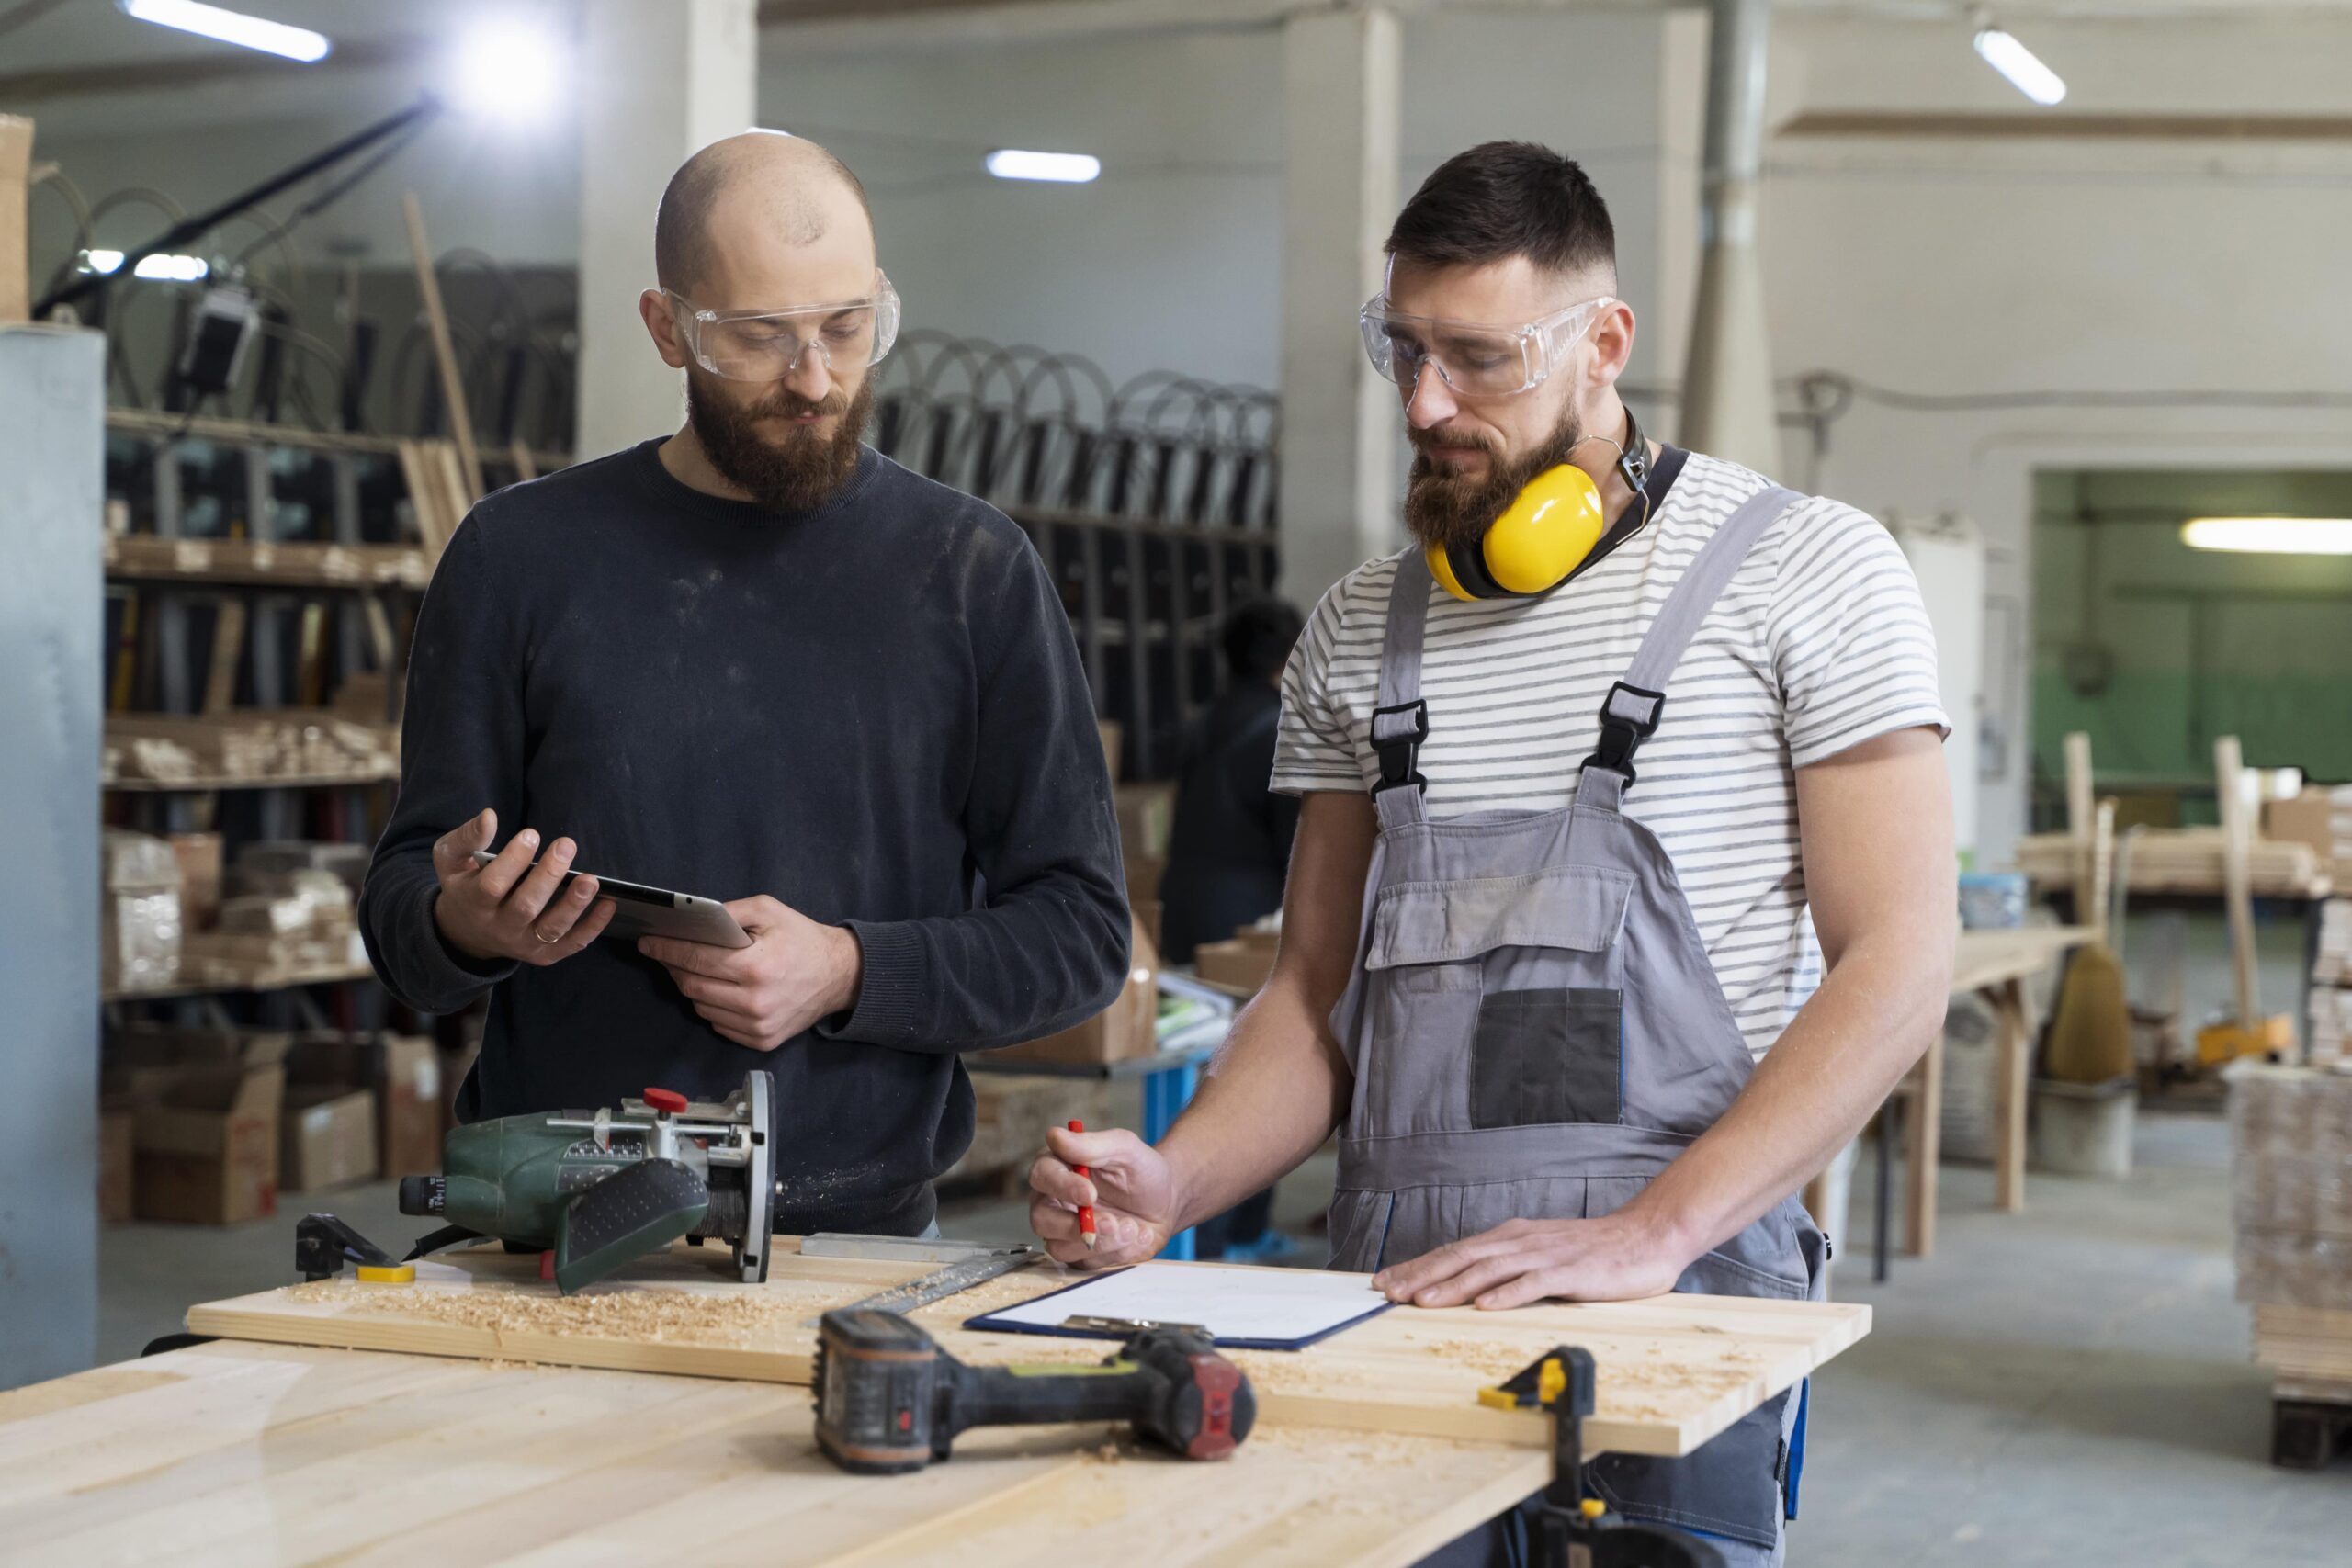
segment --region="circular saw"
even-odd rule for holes
[[[723,1102],[695,1101],[666,1089],[651,1088],[611,1109],[511,1116],[456,1127],[444,1139],[443,1175],[404,1178],[398,1191],[402,1213],[441,1217],[447,1227],[418,1244],[417,1255],[476,1235],[552,1252],[554,1281],[566,1295],[604,1278],[624,1264],[684,1238],[726,1240],[743,1281],[766,1280],[774,1201],[772,1079],[756,1069]]]

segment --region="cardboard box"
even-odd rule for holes
[[[139,1219],[225,1224],[274,1214],[279,1178],[279,1121],[285,1089],[285,1056],[290,1042],[280,1034],[198,1036],[156,1031],[155,1051],[168,1051],[178,1059],[130,1067],[141,1097],[134,1111],[134,1211]]]
[[[378,1084],[379,1149],[384,1174],[390,1179],[440,1171],[446,1097],[440,1059],[429,1038],[392,1035],[380,1042],[383,1067]]]
[[[381,1172],[378,1156],[376,1096],[370,1089],[316,1084],[289,1084],[281,1122],[280,1184],[288,1191],[317,1190],[373,1179]]]
[[[99,1118],[98,1216],[101,1224],[120,1224],[133,1217],[134,1179],[134,1111],[127,1105],[102,1106]]]
[[[1153,1055],[1157,1049],[1158,951],[1139,920],[1132,919],[1128,979],[1117,998],[1102,1013],[1063,1032],[993,1053],[995,1059],[1079,1064],[1106,1063]]]
[[[1023,1177],[1035,1156],[1045,1150],[1046,1130],[1075,1119],[1098,1129],[1111,1124],[1110,1085],[1100,1079],[984,1073],[970,1075],[975,1095],[975,1136],[964,1155],[938,1179],[942,1182],[978,1179],[1000,1171],[1014,1181]]]
[[[1201,944],[1194,952],[1195,975],[1204,981],[1252,996],[1263,986],[1273,966],[1278,942],[1278,933],[1246,931],[1226,941]]]
[[[221,835],[216,832],[172,834],[167,840],[178,866],[183,931],[208,931],[216,925],[222,897],[223,863]]]
[[[2336,829],[2338,821],[2352,829],[2352,812],[2335,805],[2330,789],[2307,787],[2294,798],[2267,802],[2262,808],[2259,837],[2267,840],[2307,843],[2312,847],[2322,872],[2331,872],[2341,882],[2352,869],[2336,862],[2335,852],[2340,836]]]
[[[1172,783],[1116,785],[1114,792],[1115,812],[1119,827],[1123,852],[1131,865],[1138,860],[1165,860],[1172,821],[1175,786]]]
[[[29,320],[28,186],[34,125],[31,119],[0,113],[0,324]]]
[[[376,1150],[381,1173],[390,1178],[434,1173],[439,1169],[445,1114],[442,1065],[430,1039],[394,1035],[365,1037],[334,1033],[303,1037],[296,1042],[288,1060],[288,1103],[311,1102],[334,1091],[369,1090],[376,1101]]]
[[[1114,721],[1100,720],[1098,724],[1098,736],[1104,754],[1108,776],[1115,783],[1120,776],[1123,742],[1123,727]]]

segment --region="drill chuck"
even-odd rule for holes
[[[398,1186],[399,1211],[405,1215],[437,1215],[443,1212],[446,1195],[446,1178],[437,1174],[403,1177]]]
[[[955,1435],[978,1426],[1125,1420],[1138,1438],[1193,1460],[1224,1459],[1247,1437],[1254,1421],[1254,1393],[1245,1376],[1204,1335],[1159,1328],[1139,1333],[1100,1366],[970,1367],[943,1351],[926,1332],[900,1314],[872,1309],[842,1309],[821,1317],[814,1382],[819,1446],[843,1469],[861,1473],[907,1472],[949,1456]]]

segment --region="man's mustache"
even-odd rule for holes
[[[1470,450],[1492,455],[1496,449],[1490,441],[1475,434],[1447,434],[1436,432],[1410,431],[1408,441],[1416,450],[1425,452],[1439,450]]]
[[[760,413],[786,417],[802,417],[813,414],[820,417],[838,416],[848,412],[848,398],[837,388],[821,400],[813,402],[796,395],[783,394],[761,409]]]

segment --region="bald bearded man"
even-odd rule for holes
[[[1107,1006],[1125,974],[1128,928],[1109,784],[1071,632],[1043,564],[1019,529],[991,507],[903,469],[859,440],[897,316],[860,186],[835,158],[803,140],[756,132],[714,143],[676,172],[656,216],[656,287],[639,302],[654,348],[686,378],[686,423],[673,434],[487,497],[451,538],[420,612],[411,665],[400,796],[361,896],[361,924],[377,970],[394,995],[423,1012],[449,1012],[490,993],[484,1048],[458,1100],[463,1120],[614,1103],[651,1085],[718,1099],[756,1067],[773,1074],[779,1127],[777,1230],[921,1234],[934,1218],[931,1183],[970,1143],[975,1100],[957,1052],[1013,1043],[1079,1021]],[[612,909],[590,876],[557,891],[572,867],[721,898],[755,941],[740,952],[660,940],[599,941]]]

